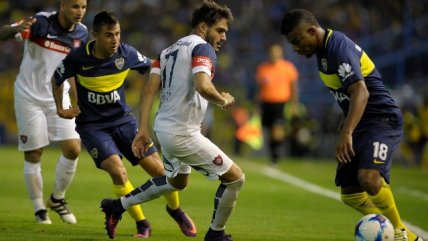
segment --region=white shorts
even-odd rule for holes
[[[171,178],[176,176],[178,173],[183,174],[189,174],[191,171],[191,167],[206,176],[208,179],[215,180],[228,171],[232,167],[233,161],[229,157],[207,138],[200,133],[190,136],[172,135],[174,134],[167,133],[155,132],[156,136],[161,146],[163,156],[166,175]]]
[[[51,102],[47,103],[37,102],[21,96],[15,92],[14,101],[15,113],[18,126],[18,149],[21,151],[28,151],[38,149],[49,145],[50,141],[60,141],[72,139],[80,139],[79,135],[75,130],[75,120],[65,119],[58,116],[56,112],[56,108],[53,98]],[[70,106],[70,100],[68,95],[64,95],[64,106]]]

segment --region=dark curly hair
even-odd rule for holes
[[[288,11],[287,11],[284,16],[281,22],[281,33],[286,36],[292,31],[296,28],[301,21],[304,21],[312,25],[319,26],[319,24],[317,20],[314,15],[310,12],[304,9],[292,9]]]
[[[192,16],[192,28],[195,28],[199,23],[203,22],[207,24],[209,26],[211,26],[221,19],[224,18],[230,23],[234,20],[231,10],[225,5],[223,5],[219,4],[212,0],[203,0],[198,8],[194,9]]]

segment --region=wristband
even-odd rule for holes
[[[221,106],[221,107],[225,107],[228,103],[228,100],[226,98],[224,102]]]

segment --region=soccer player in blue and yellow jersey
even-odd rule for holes
[[[52,79],[52,86],[58,115],[64,118],[76,118],[76,129],[79,133],[84,145],[95,162],[97,167],[107,172],[112,177],[114,193],[118,196],[124,196],[134,189],[127,176],[126,170],[121,160],[124,155],[133,166],[138,164],[151,176],[164,176],[163,166],[156,149],[153,144],[142,154],[142,158],[135,157],[130,147],[137,132],[137,122],[131,110],[127,105],[125,99],[125,78],[130,70],[135,70],[143,74],[151,68],[151,60],[142,55],[133,47],[120,41],[120,24],[114,13],[103,11],[96,15],[93,21],[93,33],[94,40],[81,47],[74,50],[59,64]],[[186,236],[196,236],[196,229],[191,219],[179,207],[178,192],[172,192],[164,195],[167,201],[167,212],[175,219]],[[139,205],[134,205],[128,211],[137,224],[137,232],[136,237],[146,238],[151,236],[151,228]],[[76,78],[77,99],[79,105],[68,108],[62,105],[62,98],[63,84],[66,79],[73,76]],[[109,233],[110,238],[114,238],[115,233]]]
[[[393,224],[395,228],[395,240],[421,241],[422,239],[406,228],[401,219],[394,200],[389,184],[393,152],[397,149],[403,135],[403,117],[390,94],[386,89],[374,64],[365,52],[356,44],[341,32],[322,28],[312,13],[302,9],[294,9],[287,12],[282,19],[281,32],[285,36],[296,52],[309,58],[316,54],[319,73],[322,80],[344,112],[344,119],[337,145],[335,155],[338,162],[336,177],[336,185],[341,187],[341,197],[343,202],[363,214],[377,213],[386,216]]]

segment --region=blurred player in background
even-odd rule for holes
[[[87,28],[81,22],[86,12],[87,0],[61,0],[59,12],[41,12],[30,18],[11,25],[3,26],[0,30],[0,39],[5,40],[13,38],[24,42],[24,53],[19,73],[15,82],[14,93],[14,104],[16,117],[18,125],[19,139],[18,149],[24,152],[24,173],[26,186],[33,204],[37,223],[44,224],[52,224],[46,210],[46,206],[57,212],[66,223],[76,224],[76,219],[64,199],[65,193],[73,178],[81,148],[79,136],[75,129],[74,119],[67,120],[59,117],[56,113],[55,103],[52,94],[50,79],[58,63],[69,53],[71,49],[79,46],[87,41],[88,33]],[[51,141],[58,141],[62,154],[57,163],[54,189],[45,207],[43,195],[43,181],[41,173],[41,160],[44,147],[48,146]],[[70,85],[67,81],[61,94],[63,98],[62,106],[67,107],[71,104],[68,93]],[[72,86],[74,81],[70,80]]]
[[[153,144],[150,137],[149,118],[155,94],[160,90],[161,103],[155,119],[154,128],[155,134],[161,146],[167,176],[154,177],[125,196],[118,199],[102,199],[101,206],[106,215],[106,229],[113,234],[123,212],[133,205],[153,200],[163,194],[185,189],[187,185],[190,172],[192,167],[210,179],[220,179],[220,184],[214,198],[214,210],[210,227],[204,237],[204,241],[228,241],[232,240],[231,236],[225,233],[225,226],[234,208],[239,193],[245,178],[240,168],[221,150],[201,133],[201,124],[207,109],[208,102],[214,103],[224,109],[229,109],[234,103],[234,98],[228,92],[218,92],[211,82],[215,72],[216,54],[226,40],[226,34],[229,24],[233,19],[232,13],[228,7],[206,0],[197,8],[193,11],[192,26],[192,33],[180,39],[175,43],[161,52],[159,59],[153,64],[149,81],[145,87],[140,110],[140,129],[133,143],[133,150],[135,155],[140,156]]]
[[[284,108],[286,103],[290,103],[293,107],[292,109],[297,115],[298,90],[298,71],[293,63],[284,59],[284,51],[282,46],[278,44],[272,44],[269,48],[269,61],[264,62],[258,66],[256,74],[256,79],[259,89],[256,101],[260,109],[261,113],[262,126],[267,132],[268,137],[267,142],[269,146],[270,159],[273,164],[277,164],[281,154],[281,150],[284,149],[283,144],[285,136],[285,127]]]
[[[73,51],[60,63],[52,79],[53,92],[59,116],[69,119],[76,117],[76,129],[79,133],[84,145],[95,162],[97,167],[109,173],[113,182],[113,190],[117,196],[122,196],[135,189],[128,178],[126,169],[121,160],[124,155],[133,166],[139,165],[152,176],[164,176],[163,166],[155,146],[151,145],[143,154],[141,158],[134,156],[130,146],[137,132],[137,121],[125,99],[125,79],[130,70],[136,70],[142,74],[151,68],[151,60],[142,55],[133,47],[121,42],[120,27],[119,21],[113,13],[104,11],[97,14],[93,21],[93,40]],[[178,192],[165,194],[167,202],[167,211],[177,222],[185,235],[190,236],[196,236],[196,230],[191,219],[183,212],[179,206]],[[129,213],[136,222],[137,230],[135,237],[146,238],[151,236],[151,227],[144,215],[139,205],[135,205],[128,209]],[[73,106],[69,108],[65,108],[61,105],[63,88],[66,79],[76,75],[76,85],[78,101],[78,106]]]
[[[286,13],[282,20],[281,33],[285,36],[296,52],[309,58],[316,54],[319,73],[323,82],[330,91],[343,111],[344,117],[336,149],[336,158],[338,162],[336,177],[336,185],[341,187],[341,198],[344,203],[365,215],[375,213],[384,215],[391,221],[395,228],[395,241],[401,240],[422,241],[422,239],[406,228],[400,217],[393,195],[389,185],[393,153],[398,147],[403,135],[403,118],[400,110],[383,84],[381,77],[368,55],[356,44],[342,33],[321,27],[311,12],[301,9],[294,9]]]

